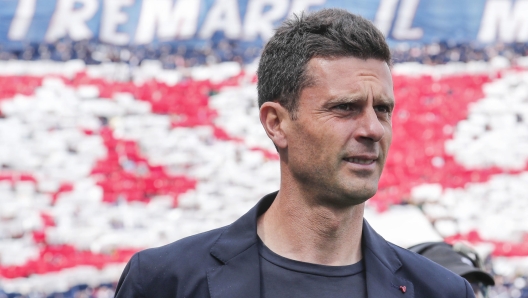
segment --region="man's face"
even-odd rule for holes
[[[352,57],[341,57],[332,59],[314,58],[309,61],[307,71],[313,81],[312,85],[303,89],[300,95],[296,120],[287,120],[286,128],[287,132],[287,167],[294,179],[302,185],[302,189],[319,198],[324,198],[324,204],[339,206],[348,206],[362,203],[375,194],[392,138],[392,130],[391,117],[394,105],[392,78],[388,65],[383,61],[372,59],[364,60]]]

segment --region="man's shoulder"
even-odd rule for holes
[[[442,266],[426,258],[421,255],[399,246],[390,242],[388,242],[390,246],[397,254],[402,262],[403,267],[412,265],[413,266],[418,266],[424,270],[431,270],[440,273],[438,274],[443,274],[459,276],[450,271]]]
[[[460,295],[468,291],[468,286],[465,279],[442,266],[418,254],[389,242],[389,244],[399,257],[402,263],[402,265],[399,270],[405,277],[413,282],[415,288],[415,292],[423,292],[432,291],[439,294],[443,292],[448,295],[445,297],[466,297]],[[455,296],[450,296],[451,294]]]
[[[189,262],[193,262],[203,260],[205,256],[210,255],[210,250],[219,237],[226,228],[226,226],[201,233],[186,237],[163,246],[146,249],[137,253],[143,262],[147,262],[153,264],[159,263],[168,264],[175,262],[179,264]]]
[[[207,269],[217,266],[220,262],[210,255],[210,250],[226,227],[187,237],[166,245],[141,251],[133,256],[125,268],[118,284],[116,297],[175,297],[179,293],[184,293],[188,296],[197,297],[203,297],[207,295]]]

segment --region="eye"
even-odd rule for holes
[[[377,112],[386,113],[390,113],[391,111],[389,106],[383,105],[378,105],[380,106],[376,106],[375,109]]]
[[[350,104],[340,104],[335,106],[334,105],[334,109],[340,110],[341,111],[350,111],[352,109],[352,105]]]

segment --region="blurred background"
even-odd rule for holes
[[[366,218],[387,239],[405,248],[424,241],[462,242],[475,248],[496,280],[489,297],[528,297],[528,31],[528,0],[134,0],[0,0],[0,297],[113,297],[115,285],[127,260],[138,250],[163,245],[196,233],[229,224],[250,209],[262,196],[279,188],[278,155],[259,124],[255,73],[261,49],[278,24],[293,13],[338,6],[368,18],[387,36],[394,56],[393,76],[397,106],[393,117],[394,139],[377,195],[368,201]]]

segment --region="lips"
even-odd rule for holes
[[[343,159],[345,160],[345,161],[356,164],[365,165],[369,165],[373,163],[377,160],[377,157],[348,157]]]

